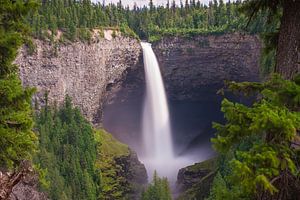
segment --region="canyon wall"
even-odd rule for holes
[[[153,45],[154,50],[158,58],[159,62],[164,78],[167,92],[172,100],[200,100],[204,98],[203,94],[208,93],[214,89],[216,90],[222,87],[224,80],[247,81],[259,81],[259,63],[261,44],[257,36],[245,35],[236,33],[234,34],[204,36],[199,36],[191,38],[169,37],[165,38],[161,41]]]
[[[197,36],[189,38],[185,37],[165,37],[160,41],[153,43],[152,47],[157,57],[161,70],[164,79],[165,85],[169,99],[174,100],[188,100],[195,101],[208,99],[215,95],[216,91],[224,86],[224,80],[245,81],[259,81],[259,63],[261,50],[262,46],[258,36],[235,33],[231,34],[202,36]],[[126,78],[122,85],[122,90],[115,101],[126,101],[129,95],[137,97],[143,96],[144,78],[143,63],[140,61],[137,68],[131,69],[128,73]]]
[[[37,88],[37,92],[34,98],[38,102],[43,106],[45,92],[48,92],[48,98],[50,103],[58,102],[58,104],[62,103],[66,95],[72,97],[73,103],[79,107],[88,120],[96,124],[100,122],[102,106],[109,95],[113,95],[115,90],[117,90],[120,82],[126,75],[127,69],[135,67],[141,53],[140,45],[138,41],[133,39],[122,37],[116,37],[109,40],[103,38],[89,44],[81,42],[77,42],[69,44],[55,44],[48,42],[35,40],[36,50],[32,55],[27,54],[27,49],[23,48],[20,52],[16,62],[19,66],[20,70],[20,75],[23,85]]]
[[[195,147],[211,146],[209,142],[214,132],[211,127],[212,121],[221,122],[223,119],[223,115],[220,111],[220,105],[223,97],[216,94],[218,90],[222,88],[226,79],[238,81],[255,81],[259,80],[259,63],[261,47],[261,43],[257,36],[250,35],[236,34],[211,35],[207,36],[195,36],[191,38],[177,37],[166,37],[159,41],[151,44],[159,62],[166,88],[168,97],[172,123],[173,138],[177,153],[183,153]],[[120,140],[128,144],[139,153],[139,149],[141,145],[141,123],[144,91],[145,85],[143,63],[141,58],[135,68],[129,68],[126,77],[122,83],[120,91],[116,94],[114,98],[104,104],[104,108],[103,123],[105,128]],[[195,154],[200,154],[196,150]]]
[[[24,85],[38,88],[35,98],[42,106],[44,102],[44,93],[48,92],[49,103],[61,103],[67,94],[72,97],[74,104],[79,107],[88,120],[96,124],[101,123],[103,104],[126,100],[131,93],[138,98],[142,98],[144,90],[144,74],[141,47],[137,40],[119,36],[108,40],[103,38],[89,44],[81,42],[54,45],[48,42],[35,41],[36,50],[31,56],[24,47],[21,51],[15,63],[20,66],[20,76]],[[204,98],[203,93],[213,93],[223,85],[225,79],[240,81],[254,81],[259,80],[259,59],[261,46],[259,39],[255,36],[245,35],[236,33],[216,36],[197,36],[192,38],[174,37],[167,37],[153,44],[153,48],[157,56],[162,72],[169,98],[173,100],[200,100]]]

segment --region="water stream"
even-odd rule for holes
[[[142,42],[145,74],[146,86],[146,93],[144,101],[142,128],[143,126],[143,138],[144,154],[141,158],[146,167],[150,181],[155,169],[159,176],[167,177],[171,182],[175,182],[177,174],[179,168],[185,166],[192,161],[181,158],[176,158],[174,154],[172,143],[172,134],[171,130],[169,110],[164,86],[163,81],[157,59],[153,51],[150,43]]]

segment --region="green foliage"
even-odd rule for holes
[[[88,29],[80,28],[78,31],[78,36],[81,41],[89,41],[87,42],[91,41],[91,37],[92,37],[91,33]]]
[[[296,195],[294,186],[299,188],[299,165],[300,161],[299,156],[299,148],[292,147],[293,142],[297,136],[297,132],[300,128],[300,117],[299,113],[300,99],[300,85],[295,82],[284,80],[279,75],[273,75],[266,83],[252,83],[246,82],[242,83],[228,82],[227,85],[230,90],[247,95],[256,94],[259,99],[250,106],[246,106],[239,103],[234,103],[224,99],[222,103],[222,110],[227,121],[225,125],[215,123],[213,128],[217,129],[217,135],[212,140],[214,148],[223,155],[234,152],[233,156],[226,163],[231,173],[222,177],[218,176],[211,192],[211,197],[216,196],[219,198],[229,193],[234,194],[233,189],[238,187],[242,194],[246,198],[255,195],[256,198],[261,199],[262,195],[272,197],[284,197],[284,199],[293,199]],[[223,177],[230,187],[224,187]]]
[[[37,116],[36,123],[36,129],[39,134],[39,151],[34,161],[43,169],[47,169],[47,173],[45,174],[46,181],[50,183],[50,187],[43,188],[48,194],[51,199],[98,199],[100,195],[100,175],[95,168],[95,164],[97,155],[96,143],[93,129],[90,124],[86,121],[77,108],[73,108],[70,98],[66,97],[64,104],[59,110],[49,107],[46,99],[46,105]]]
[[[261,11],[259,15],[253,20],[247,29],[244,25],[247,20],[246,16],[238,11],[242,6],[242,1],[224,3],[222,0],[210,2],[208,6],[196,1],[187,1],[185,7],[176,5],[173,2],[171,6],[169,4],[165,7],[161,6],[155,6],[151,1],[148,7],[137,8],[136,6],[132,9],[123,6],[120,1],[117,5],[113,4],[106,5],[99,3],[93,3],[89,0],[84,1],[44,0],[38,14],[33,15],[28,19],[32,25],[36,37],[40,38],[44,38],[49,29],[53,36],[58,29],[64,31],[68,39],[73,40],[78,38],[78,34],[76,33],[76,29],[96,29],[100,27],[120,27],[121,32],[126,36],[156,41],[165,35],[181,35],[189,37],[201,34],[207,34],[211,33],[216,34],[238,31],[247,31],[253,34],[264,31],[266,19],[261,16],[266,16],[265,11]]]
[[[122,24],[120,28],[121,33],[125,36],[127,37],[136,38],[134,39],[139,39],[139,36],[130,28],[125,24]]]
[[[17,166],[23,159],[30,159],[36,145],[36,136],[32,131],[33,123],[31,105],[31,97],[35,90],[28,88],[24,89],[18,76],[17,70],[17,66],[12,63],[15,59],[19,48],[27,38],[29,33],[28,28],[24,22],[24,17],[29,13],[34,11],[37,5],[35,1],[23,1],[19,0],[15,1],[3,0],[0,3],[0,114],[0,167],[5,167],[12,168]]]
[[[212,186],[210,193],[211,191],[209,198],[206,199],[208,200],[222,200],[231,199],[230,194],[228,191],[225,180],[223,178],[219,171],[215,177],[213,183],[213,188]]]
[[[102,144],[98,146],[98,155],[102,158],[97,160],[96,166],[101,172],[101,184],[102,188],[101,195],[102,193],[101,199],[109,200],[112,199],[127,199],[126,195],[130,190],[130,186],[123,175],[122,177],[121,174],[124,174],[121,166],[117,164],[115,159],[120,157],[129,155],[129,150],[128,146],[117,141],[112,135],[108,133],[103,130],[97,130],[95,135],[96,140]]]
[[[167,178],[159,178],[155,170],[153,177],[152,183],[150,184],[146,190],[142,195],[142,200],[170,200],[172,199],[168,181]]]

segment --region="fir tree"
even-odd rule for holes
[[[19,0],[15,1],[5,0],[0,1],[0,97],[0,167],[16,167],[23,159],[30,159],[30,158],[35,148],[36,135],[32,132],[33,123],[31,105],[31,98],[34,90],[29,88],[23,88],[17,72],[17,66],[11,63],[15,60],[18,50],[27,38],[29,32],[27,27],[24,23],[24,19],[27,14],[34,11],[37,5],[35,1],[25,1]]]
[[[231,173],[228,179],[233,188],[239,186],[242,195],[250,197],[254,195],[256,199],[295,199],[299,194],[299,166],[300,160],[299,153],[299,149],[293,145],[295,140],[299,137],[297,133],[300,128],[300,116],[298,111],[300,104],[300,86],[298,81],[288,81],[281,78],[275,74],[270,80],[264,83],[241,83],[229,82],[228,86],[230,90],[241,92],[247,95],[252,94],[259,94],[260,99],[249,107],[245,105],[237,103],[233,103],[225,99],[222,104],[222,110],[227,121],[225,125],[215,123],[214,128],[218,130],[216,138],[212,139],[213,144],[216,150],[222,154],[226,154],[233,151],[234,156],[229,163],[231,169]],[[247,148],[238,148],[245,140],[248,143]]]

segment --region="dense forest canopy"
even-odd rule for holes
[[[141,39],[156,40],[162,35],[167,34],[178,34],[185,35],[215,33],[221,33],[237,31],[247,31],[251,33],[257,33],[262,31],[265,27],[266,13],[260,13],[259,17],[255,18],[247,28],[245,25],[248,19],[238,11],[242,5],[242,1],[226,2],[222,0],[216,0],[212,1],[207,5],[203,4],[199,1],[193,0],[184,2],[180,5],[176,5],[174,0],[169,2],[165,6],[157,6],[153,4],[152,0],[149,1],[149,6],[139,7],[135,6],[131,9],[123,6],[121,1],[116,4],[110,4],[106,5],[101,3],[94,3],[88,0],[79,1],[53,0],[43,0],[39,12],[34,14],[28,19],[34,29],[34,33],[36,37],[43,37],[56,34],[58,29],[64,31],[69,39],[73,40],[78,36],[88,34],[81,29],[89,29],[111,27],[117,27],[124,31],[124,27],[128,27],[136,33]],[[51,33],[45,31],[50,29]]]
[[[97,155],[97,143],[94,136],[94,131],[90,123],[83,117],[78,108],[73,108],[70,97],[66,97],[64,104],[59,108],[51,107],[46,104],[46,105],[36,117],[36,130],[39,134],[39,151],[35,158],[35,163],[39,165],[42,169],[46,169],[47,171],[45,178],[49,186],[44,188],[50,198],[59,200],[66,199],[96,199],[100,198],[100,172],[95,168],[95,164]]]

